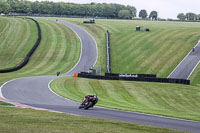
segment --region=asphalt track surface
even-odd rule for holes
[[[194,52],[192,49],[188,54],[179,64],[174,70],[168,77],[169,78],[184,79],[188,79],[199,63],[200,59],[200,43],[198,43],[194,48]]]
[[[1,100],[3,100],[14,104],[23,107],[38,109],[47,110],[66,113],[76,115],[93,117],[114,120],[135,123],[153,126],[173,129],[194,132],[200,132],[200,122],[171,118],[151,115],[133,112],[122,111],[102,108],[103,107],[95,107],[92,109],[86,110],[82,110],[78,109],[79,103],[64,98],[57,95],[50,90],[49,85],[50,81],[58,77],[55,76],[37,76],[35,77],[28,77],[12,80],[6,83],[0,87],[0,92]],[[71,76],[75,72],[77,72],[88,69],[87,70],[95,64],[97,57],[97,52],[96,43],[92,37],[83,29],[73,24],[59,20],[58,22],[63,24],[71,28],[79,37],[82,41],[82,50],[81,57],[78,63],[69,73],[65,74],[65,76]]]

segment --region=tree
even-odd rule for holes
[[[117,14],[115,14],[115,8],[113,4],[109,4],[103,3],[103,15],[107,17],[108,18],[116,18],[117,16]]]
[[[139,13],[139,18],[140,16],[143,20],[144,19],[148,16],[147,11],[143,9],[143,11],[142,9]]]
[[[187,20],[195,20],[196,18],[196,14],[189,12],[190,13],[186,13],[186,16]]]
[[[11,10],[11,12],[18,12],[19,10],[20,1],[16,0],[7,0],[7,2],[10,6]]]
[[[10,11],[10,6],[7,2],[3,1],[0,1],[0,13],[3,13],[8,14]]]
[[[64,15],[83,16],[92,16],[101,17],[114,18],[118,18],[119,12],[122,10],[127,10],[121,12],[123,13],[119,16],[122,18],[129,18],[135,16],[136,12],[136,8],[132,6],[128,6],[117,4],[111,4],[101,3],[103,4],[97,3],[84,4],[66,3],[62,2],[58,2],[40,1],[42,2],[37,1],[33,2],[26,0],[0,0],[0,12],[5,13],[13,12],[14,13],[36,14],[45,14],[60,15]]]
[[[120,10],[118,14],[118,17],[124,19],[129,19],[131,16],[129,10]]]
[[[149,16],[149,18],[153,20],[157,20],[158,16],[158,15],[157,11],[152,11]]]
[[[126,8],[129,10],[131,17],[136,17],[136,15],[137,11],[135,7],[128,5]]]
[[[179,13],[177,16],[178,19],[182,21],[184,21],[186,19],[186,15],[185,17],[184,13]]]
[[[200,14],[199,14],[197,15],[196,16],[196,20],[198,20],[199,22],[200,18]]]

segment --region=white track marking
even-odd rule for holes
[[[187,78],[188,80],[192,74],[198,65],[199,65],[200,61],[199,61],[193,69]]]

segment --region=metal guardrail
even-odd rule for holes
[[[110,73],[112,74],[105,74],[105,76],[99,75],[92,75],[92,73],[91,73],[81,72],[83,73],[79,73],[78,72],[77,77],[86,78],[92,79],[107,80],[117,80],[134,81],[151,82],[167,83],[171,83],[180,84],[190,85],[190,80],[180,79],[164,78],[160,78],[154,76],[156,75],[143,75],[141,74],[136,77],[132,76],[134,77],[126,76],[118,76],[114,74]]]
[[[108,30],[107,29],[106,35],[106,39],[107,53],[107,72],[109,73],[113,72],[111,70],[111,59],[110,46],[110,34]]]

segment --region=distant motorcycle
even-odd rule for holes
[[[85,96],[82,102],[79,107],[79,109],[83,108],[87,110],[88,109],[94,106],[98,101],[98,96],[96,95],[89,95]]]

